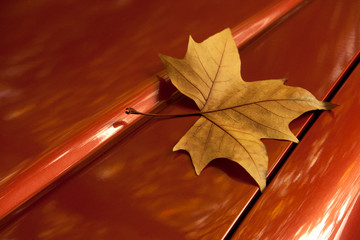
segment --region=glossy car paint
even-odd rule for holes
[[[190,33],[197,39],[203,39],[227,27],[234,27],[274,2],[263,0],[254,2],[230,1],[165,1],[161,0],[147,1],[117,0],[105,1],[89,1],[85,4],[77,1],[1,1],[0,6],[0,45],[1,49],[0,62],[0,117],[0,147],[1,157],[0,179],[5,179],[34,162],[42,155],[78,133],[79,129],[92,123],[100,116],[132,97],[137,96],[150,82],[154,82],[153,76],[164,69],[157,55],[161,52],[173,55],[182,55],[187,43],[187,38]]]
[[[2,185],[0,189],[1,194],[7,197],[0,199],[0,218],[6,216],[48,186],[57,179],[80,164],[85,165],[84,160],[91,158],[95,158],[100,151],[104,151],[111,146],[112,140],[117,136],[130,131],[130,126],[134,127],[134,123],[138,125],[140,116],[129,115],[125,114],[124,110],[127,106],[131,106],[143,112],[147,112],[160,105],[164,101],[169,100],[165,97],[161,97],[163,91],[168,97],[174,94],[174,88],[165,87],[162,85],[171,85],[163,79],[163,84],[159,84],[159,80],[155,77],[152,78],[156,78],[144,82],[142,88],[138,87],[135,92],[125,97],[120,103],[107,113],[102,115],[91,124],[87,126],[82,126],[83,129],[73,136],[33,161],[29,166],[16,168],[12,173],[7,175],[2,181]],[[281,1],[260,11],[238,26],[233,31],[235,40],[239,47],[243,47],[247,43],[273,24],[280,20],[301,3],[303,2],[296,0],[294,1]],[[163,73],[158,74],[163,78],[168,79]],[[38,179],[34,182],[32,179]]]
[[[360,235],[359,225],[360,221],[360,148],[358,120],[360,109],[359,95],[360,83],[360,66],[358,66],[332,101],[341,105],[330,112],[324,112],[311,128],[295,150],[287,160],[283,167],[257,202],[234,235],[232,239],[327,239],[358,239]]]
[[[100,158],[91,166],[59,187],[39,201],[30,209],[3,230],[2,237],[20,237],[25,236],[58,239],[79,237],[83,238],[109,238],[117,236],[132,238],[197,239],[201,238],[218,239],[224,236],[258,189],[241,168],[228,161],[216,161],[202,173],[200,177],[195,176],[188,156],[182,153],[171,153],[171,148],[196,119],[190,118],[153,121],[140,128]],[[243,63],[243,75],[246,80],[256,80],[274,77],[289,77],[289,85],[304,85],[321,99],[341,75],[342,71],[346,68],[359,47],[359,40],[355,34],[358,29],[354,23],[357,19],[358,4],[350,1],[341,3],[334,2],[325,7],[318,2],[311,3],[284,23],[241,51]],[[273,167],[289,144],[275,141],[266,141],[269,148],[270,163]],[[194,111],[193,103],[184,100],[168,106],[164,112],[185,112]],[[304,118],[293,125],[293,130],[299,130],[304,122]],[[321,46],[334,51],[324,51]],[[342,51],[350,44],[352,48]],[[329,21],[333,24],[329,29]],[[308,23],[313,23],[310,29]]]

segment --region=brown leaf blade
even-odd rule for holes
[[[174,147],[174,151],[182,149],[188,151],[190,155],[197,174],[201,172],[206,165],[216,158],[227,158],[240,164],[254,179],[259,185],[261,190],[265,189],[268,164],[268,159],[265,147],[260,139],[266,138],[288,140],[298,142],[297,138],[293,135],[288,126],[290,122],[305,112],[317,109],[332,109],[335,105],[317,100],[311,93],[304,89],[297,87],[284,86],[284,80],[270,80],[251,82],[244,82],[240,74],[240,60],[237,48],[233,40],[230,29],[226,29],[201,43],[195,43],[190,36],[187,54],[183,59],[177,59],[160,54],[172,82],[183,94],[193,99],[203,114],[201,118],[196,122]]]

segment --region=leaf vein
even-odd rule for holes
[[[197,89],[200,94],[201,94],[204,99],[204,103],[206,102],[206,98],[202,91],[193,83],[186,78],[184,74],[171,63],[169,62],[174,69],[188,82],[196,89]],[[194,72],[200,77],[195,71]]]
[[[198,53],[195,47],[194,46],[194,50],[201,65],[204,70],[210,81],[212,81],[212,79],[210,75],[204,65],[202,61],[201,62],[201,58],[200,58]],[[198,74],[197,75],[201,78]]]
[[[268,128],[277,132],[279,132],[285,135],[290,136],[290,135],[279,130],[271,127],[267,125],[263,124],[259,122],[254,119],[251,118],[247,115],[241,112],[234,109],[230,109],[236,112],[245,117],[251,121],[255,122],[257,124],[266,128]]]
[[[213,123],[210,127],[207,137],[205,143],[203,150],[204,153],[207,148],[208,143],[210,142],[209,139],[212,132],[213,127]]]
[[[204,116],[205,118],[218,127],[232,138],[241,146],[248,155],[255,166],[257,168],[258,168],[256,164],[256,162],[253,158],[250,152],[245,148],[241,142],[240,142],[233,136],[219,125],[214,121],[213,121],[207,117],[205,116]]]
[[[298,112],[296,113],[301,112],[287,107],[282,104],[278,101],[274,101],[284,108],[288,110],[294,112]],[[295,103],[299,105],[301,104],[299,104],[294,101],[293,102]]]
[[[284,118],[290,118],[292,117],[283,116],[278,114],[273,111],[272,111],[265,107],[260,105],[261,104],[255,103],[254,102],[255,105],[260,107],[265,110],[279,117]]]
[[[212,79],[213,84],[212,84],[207,97],[206,100],[206,102],[203,108],[207,105],[208,101],[208,99],[209,99],[215,84],[216,79],[220,70],[224,55],[226,49],[227,41],[227,39],[224,45],[224,48],[221,54],[220,61],[218,65],[218,67],[215,75],[213,81]]]

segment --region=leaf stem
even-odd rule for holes
[[[286,101],[299,102],[303,102],[307,103],[312,101],[310,101],[305,99],[271,99],[267,100],[261,100],[242,104],[230,107],[223,108],[221,109],[211,110],[202,112],[198,112],[186,114],[160,114],[144,113],[140,112],[133,108],[126,108],[125,113],[128,114],[136,114],[140,115],[156,117],[161,118],[171,118],[180,117],[197,116],[201,116],[205,114],[217,112],[246,106],[254,104],[257,104],[267,102],[279,102]],[[316,108],[319,109],[329,110],[339,105],[328,102],[323,102],[324,105],[323,108],[319,107]]]
[[[146,113],[140,112],[133,108],[126,108],[125,113],[128,114],[134,114],[138,115],[149,116],[161,118],[172,118],[181,117],[196,116],[200,116],[203,114],[200,112],[193,113],[187,114],[158,114]]]

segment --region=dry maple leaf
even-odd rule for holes
[[[297,87],[284,86],[284,80],[269,80],[250,82],[245,82],[240,75],[240,61],[238,50],[232,37],[230,29],[226,29],[198,44],[190,37],[187,52],[184,59],[176,59],[168,56],[160,55],[172,82],[180,92],[194,100],[201,111],[201,117],[180,140],[173,149],[174,151],[182,149],[187,151],[190,155],[197,174],[201,172],[208,163],[217,158],[227,158],[240,164],[257,182],[261,190],[265,189],[268,164],[268,156],[264,145],[260,139],[266,138],[287,140],[298,142],[297,138],[293,135],[288,126],[290,122],[305,112],[317,109],[332,109],[334,104],[317,100],[311,93],[304,89]]]

